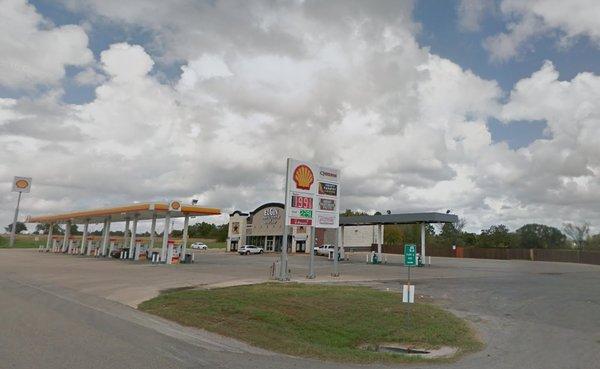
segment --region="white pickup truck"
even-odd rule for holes
[[[334,248],[334,245],[328,244],[326,244],[315,248],[316,255],[329,256],[330,252],[333,252]]]

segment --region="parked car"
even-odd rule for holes
[[[195,242],[191,244],[191,248],[194,249],[203,250],[207,250],[208,248],[209,247],[205,244],[201,242]]]
[[[260,247],[253,245],[244,245],[239,248],[238,253],[241,255],[258,254],[262,254],[264,251],[262,247]]]
[[[316,253],[317,255],[328,256],[330,252],[334,250],[335,246],[330,244],[326,244],[316,248]]]

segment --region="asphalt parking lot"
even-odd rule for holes
[[[347,368],[353,366],[292,358],[258,350],[236,341],[174,324],[133,309],[138,303],[154,296],[164,289],[186,286],[205,288],[266,281],[276,255],[241,256],[217,251],[196,252],[196,264],[167,266],[65,255],[39,253],[34,250],[0,250],[0,355],[6,368],[82,368],[155,368],[291,368],[301,366],[315,368]],[[485,350],[463,358],[458,363],[430,366],[440,368],[596,368],[600,358],[600,266],[539,262],[433,258],[433,266],[413,269],[412,275],[418,294],[472,322],[486,343]],[[290,255],[291,280],[314,283],[343,283],[364,284],[381,289],[398,291],[407,274],[398,256],[388,256],[388,265],[366,265],[363,254],[350,254],[351,262],[340,263],[341,278],[331,278],[332,263],[321,257],[316,258],[317,279],[308,281],[303,277],[307,274],[308,256]]]

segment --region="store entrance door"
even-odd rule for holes
[[[268,236],[266,240],[266,251],[270,252],[274,251],[274,241],[273,237],[269,236]]]
[[[306,241],[304,240],[300,241],[296,241],[296,252],[300,252],[304,253],[306,250]]]
[[[231,241],[230,246],[230,251],[235,252],[237,252],[238,248],[238,242],[236,239],[235,241]]]

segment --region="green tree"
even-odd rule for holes
[[[45,223],[38,223],[36,225],[34,233],[37,234],[48,234],[49,226],[49,224]],[[62,228],[57,224],[53,224],[53,235],[60,235],[64,234],[64,232]]]
[[[589,223],[584,223],[580,225],[571,223],[566,223],[563,229],[564,233],[571,239],[578,249],[582,250],[589,236]]]
[[[350,209],[346,209],[344,213],[341,213],[341,216],[353,216],[368,215],[368,213],[360,211],[354,211]]]
[[[18,234],[24,231],[27,231],[27,227],[26,227],[25,223],[16,221],[16,234]],[[9,234],[12,230],[12,226],[13,224],[11,223],[5,227],[6,232],[9,232]]]
[[[400,225],[384,225],[384,243],[388,245],[404,245],[404,233]]]
[[[556,228],[540,224],[526,224],[517,230],[516,233],[518,237],[518,244],[520,248],[530,248],[553,249],[564,248],[566,244],[566,236],[561,231]]]
[[[511,234],[508,228],[505,225],[501,224],[499,225],[494,225],[487,229],[481,231],[481,233],[478,237],[477,242],[477,247],[488,247],[492,248],[494,247],[505,248],[514,247],[515,244],[514,239],[514,234]]]

